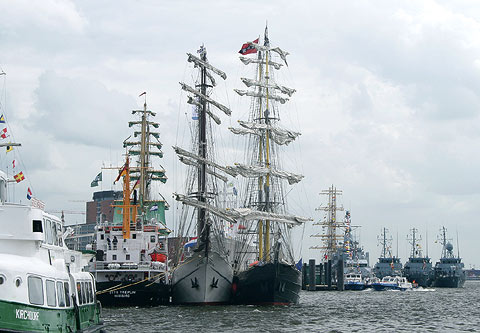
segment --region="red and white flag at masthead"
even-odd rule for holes
[[[257,49],[255,48],[253,44],[258,44],[259,40],[259,38],[258,38],[252,42],[248,42],[242,45],[242,49],[238,52],[243,55],[254,53],[257,53]]]

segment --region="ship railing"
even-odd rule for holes
[[[143,270],[147,269],[158,270],[163,270],[166,266],[164,263],[160,262],[140,261],[142,262],[114,262],[116,263],[108,262],[103,262],[97,261],[94,267],[98,270]]]

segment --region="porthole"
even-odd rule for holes
[[[2,285],[5,281],[5,277],[2,275],[0,275],[0,285]]]
[[[17,277],[15,281],[15,283],[16,287],[20,287],[20,286],[22,282],[21,278]]]

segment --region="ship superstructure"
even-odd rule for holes
[[[344,270],[345,274],[359,274],[364,279],[370,279],[372,276],[372,270],[370,266],[369,259],[369,253],[364,251],[363,247],[360,244],[358,239],[354,235],[354,228],[358,227],[351,224],[351,215],[350,211],[346,211],[345,217],[344,219],[345,229],[343,245],[344,259]]]
[[[464,269],[464,265],[461,261],[459,253],[455,256],[453,252],[453,245],[447,238],[446,233],[447,231],[445,227],[442,227],[440,236],[439,237],[439,241],[442,246],[442,254],[440,260],[435,264],[434,273],[434,280],[433,285],[436,287],[443,287],[458,288],[464,285],[466,278],[466,274]]]
[[[415,228],[411,228],[411,233],[409,238],[407,238],[411,246],[411,250],[410,254],[409,259],[404,266],[403,273],[409,282],[415,283],[419,286],[424,287],[428,287],[432,285],[433,281],[434,273],[432,265],[431,260],[428,255],[424,256],[420,241],[421,241],[421,237],[418,233],[418,230]]]
[[[382,279],[387,276],[402,276],[402,265],[399,258],[392,255],[392,237],[388,235],[388,231],[386,228],[382,228],[382,234],[378,238],[379,245],[382,247],[382,251],[377,263],[375,265],[373,270],[374,274],[378,279]]]
[[[98,296],[104,305],[120,306],[155,305],[169,303],[168,254],[167,236],[171,231],[166,227],[165,211],[169,206],[161,194],[154,193],[152,186],[156,183],[165,183],[167,179],[163,167],[155,162],[153,157],[163,158],[162,145],[159,140],[160,134],[154,130],[160,125],[152,120],[156,113],[149,111],[145,100],[143,110],[131,111],[138,119],[129,122],[129,127],[134,127],[133,139],[128,138],[123,143],[126,153],[125,163],[120,169],[116,181],[123,180],[123,197],[121,201],[116,201],[113,206],[114,212],[112,221],[100,221],[96,228],[96,260],[90,264],[89,270],[96,275]]]

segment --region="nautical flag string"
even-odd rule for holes
[[[12,165],[14,169],[15,167],[15,158],[12,162]]]
[[[5,119],[3,113],[0,117],[0,123],[5,123]]]
[[[33,194],[32,193],[31,189],[28,187],[27,192],[27,199],[30,200],[31,200]]]
[[[14,176],[15,181],[18,183],[24,180],[25,178],[24,174],[22,173],[24,172],[21,172],[15,175]]]
[[[13,146],[11,146],[7,145],[6,147],[6,151],[7,153],[13,150]]]
[[[5,139],[6,137],[7,139],[7,128],[4,128],[4,129],[0,131],[0,134],[1,138]]]

